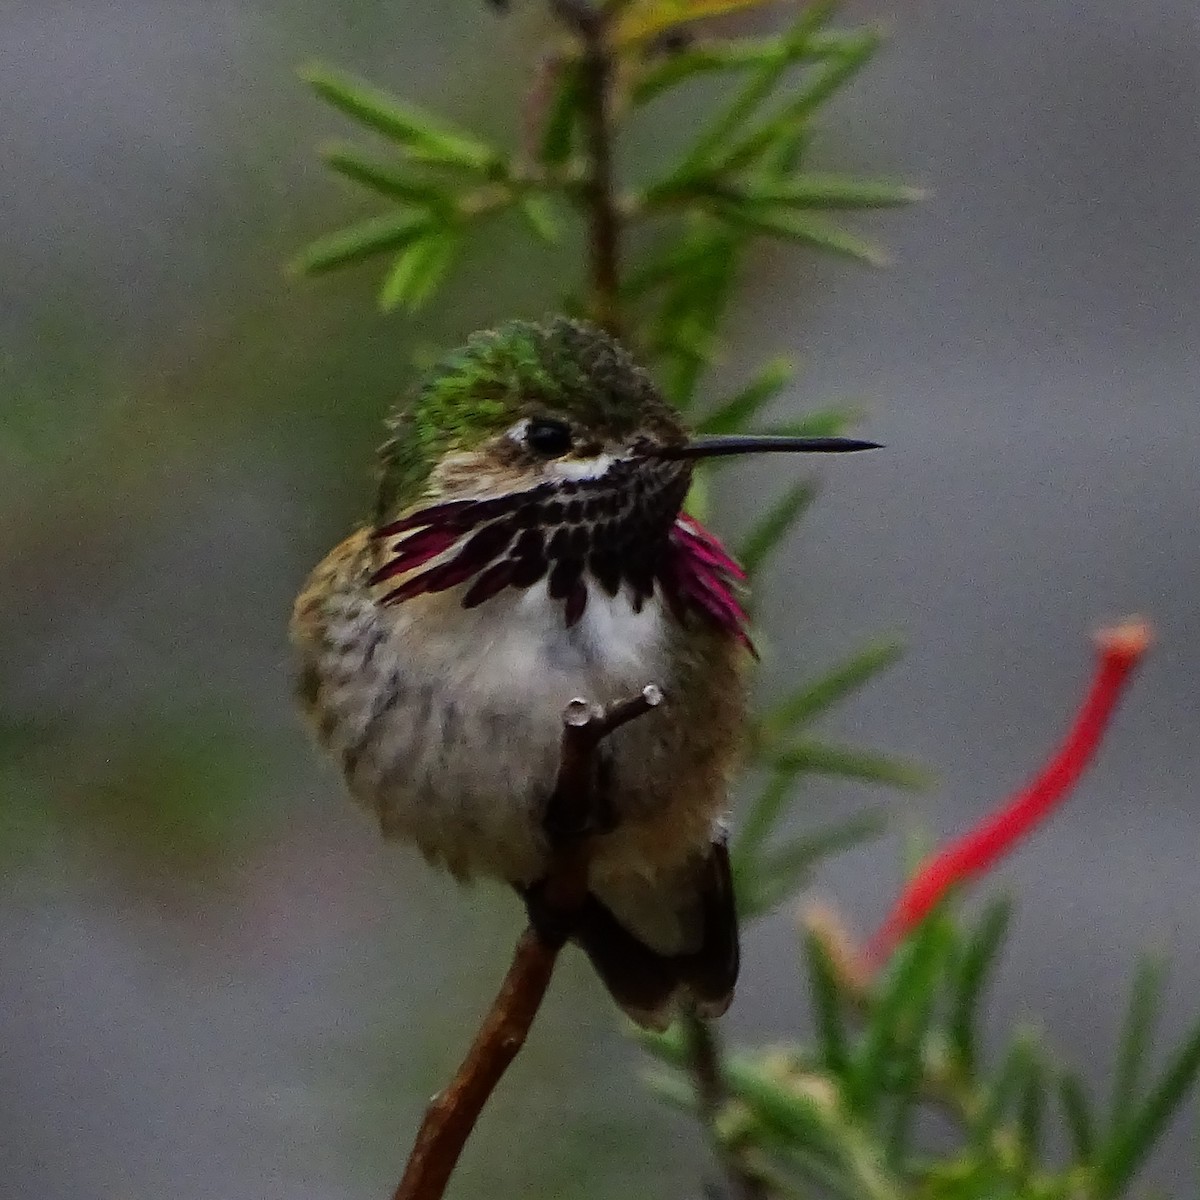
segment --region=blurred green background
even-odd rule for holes
[[[346,803],[293,717],[284,624],[307,568],[366,510],[381,415],[414,377],[412,362],[501,317],[544,313],[574,280],[573,246],[552,253],[503,228],[471,249],[436,303],[415,321],[377,313],[371,269],[300,284],[280,268],[306,239],[371,208],[320,171],[314,143],[345,128],[302,90],[294,67],[319,56],[494,134],[512,134],[544,18],[532,2],[501,21],[484,4],[274,0],[9,0],[0,12],[0,210],[6,235],[0,289],[0,1195],[33,1198],[382,1197],[393,1187],[426,1096],[448,1075],[503,970],[520,915],[498,889],[460,890],[378,836]],[[1023,904],[996,1021],[1033,1013],[1066,1050],[1111,1044],[1132,959],[1147,940],[1170,945],[1178,965],[1173,1030],[1194,1011],[1200,905],[1194,884],[1197,654],[1195,305],[1198,81],[1195,11],[1185,2],[934,3],[851,3],[847,18],[887,18],[895,45],[835,111],[820,155],[827,164],[902,173],[935,189],[932,203],[880,222],[897,264],[883,276],[772,249],[755,260],[713,388],[734,383],[770,354],[799,354],[805,368],[789,408],[866,396],[888,455],[836,481],[762,597],[772,654],[762,684],[770,692],[882,630],[908,636],[908,661],[841,719],[840,735],[921,757],[942,772],[938,793],[904,801],[928,830],[955,831],[1024,775],[1057,735],[1087,672],[1086,630],[1097,619],[1144,607],[1165,637],[1085,794],[1005,875]],[[638,1061],[599,990],[572,955],[527,1049],[467,1149],[456,1196],[695,1196],[703,1162],[698,1138],[632,1082]],[[805,1027],[788,914],[753,931],[734,1033],[781,1037]],[[882,914],[899,876],[894,842],[832,863],[821,884],[865,930]],[[716,526],[738,531],[779,477],[770,464],[723,475]],[[822,819],[862,804],[852,789],[830,785],[810,796]],[[1157,1168],[1168,1185],[1190,1149],[1180,1130]]]

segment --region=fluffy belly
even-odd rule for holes
[[[426,856],[461,876],[485,874],[520,883],[532,881],[545,869],[546,848],[540,818],[557,772],[562,708],[575,696],[604,703],[658,682],[670,698],[674,682],[669,668],[667,616],[655,598],[636,613],[623,594],[613,598],[594,587],[581,620],[567,629],[559,602],[550,599],[543,586],[499,595],[476,610],[463,610],[455,593],[416,598],[392,609],[379,609],[368,596],[347,597],[330,615],[319,661],[325,741],[340,755],[352,793],[378,815],[386,835],[414,842]],[[612,761],[612,800],[621,824],[644,825],[668,804],[688,770],[665,713],[655,713],[617,732],[606,746]],[[615,840],[626,869],[639,870],[634,838]],[[712,803],[696,797],[705,811],[695,835],[704,839]],[[657,863],[647,861],[641,869],[651,874]]]

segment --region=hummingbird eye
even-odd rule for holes
[[[573,442],[572,432],[568,424],[560,420],[549,418],[537,418],[529,421],[525,433],[526,444],[537,454],[547,457],[557,457],[566,453],[571,449]]]

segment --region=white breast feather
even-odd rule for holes
[[[668,690],[665,611],[656,596],[635,613],[624,593],[612,598],[593,584],[581,619],[568,629],[562,602],[550,598],[544,583],[521,591],[507,590],[475,609],[464,609],[450,596],[419,597],[387,611],[393,624],[386,644],[374,655],[374,670],[398,673],[403,698],[377,723],[376,736],[357,770],[365,793],[386,815],[387,826],[463,872],[482,872],[512,879],[534,877],[539,868],[540,836],[531,806],[546,795],[558,764],[562,709],[576,696],[602,703],[632,694],[653,681]],[[363,727],[365,714],[346,711],[347,726]],[[433,694],[413,688],[420,680],[432,681]]]
[[[452,645],[430,647],[455,676],[454,690],[470,691],[473,701],[510,708],[513,703],[532,705],[540,711],[551,710],[555,728],[562,705],[577,696],[604,702],[658,680],[663,664],[664,612],[656,596],[635,613],[624,593],[614,597],[589,584],[589,597],[581,619],[570,629],[565,625],[562,602],[550,598],[544,586],[504,593],[477,609],[456,612]]]

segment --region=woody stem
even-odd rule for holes
[[[613,184],[611,106],[612,55],[607,40],[607,20],[604,11],[587,0],[552,0],[553,11],[579,36],[584,50],[580,62],[586,169],[581,192],[588,226],[589,311],[594,322],[618,338],[622,333],[619,287],[621,223]]]
[[[519,939],[509,971],[453,1081],[429,1105],[393,1200],[441,1200],[452,1172],[488,1098],[523,1045],[549,985],[560,949],[573,931],[587,893],[592,821],[588,818],[596,803],[596,755],[604,738],[625,723],[640,718],[662,703],[663,693],[651,683],[638,694],[604,707],[575,699],[563,713],[559,768],[552,800],[580,835],[558,843],[539,893],[540,921],[531,924]]]
[[[718,1122],[722,1108],[728,1098],[722,1066],[722,1048],[714,1027],[689,1006],[683,1012],[681,1017],[687,1061],[701,1119],[708,1133],[715,1155],[726,1178],[729,1200],[763,1200],[767,1192],[760,1178],[743,1162],[736,1149],[723,1143],[719,1135]]]

